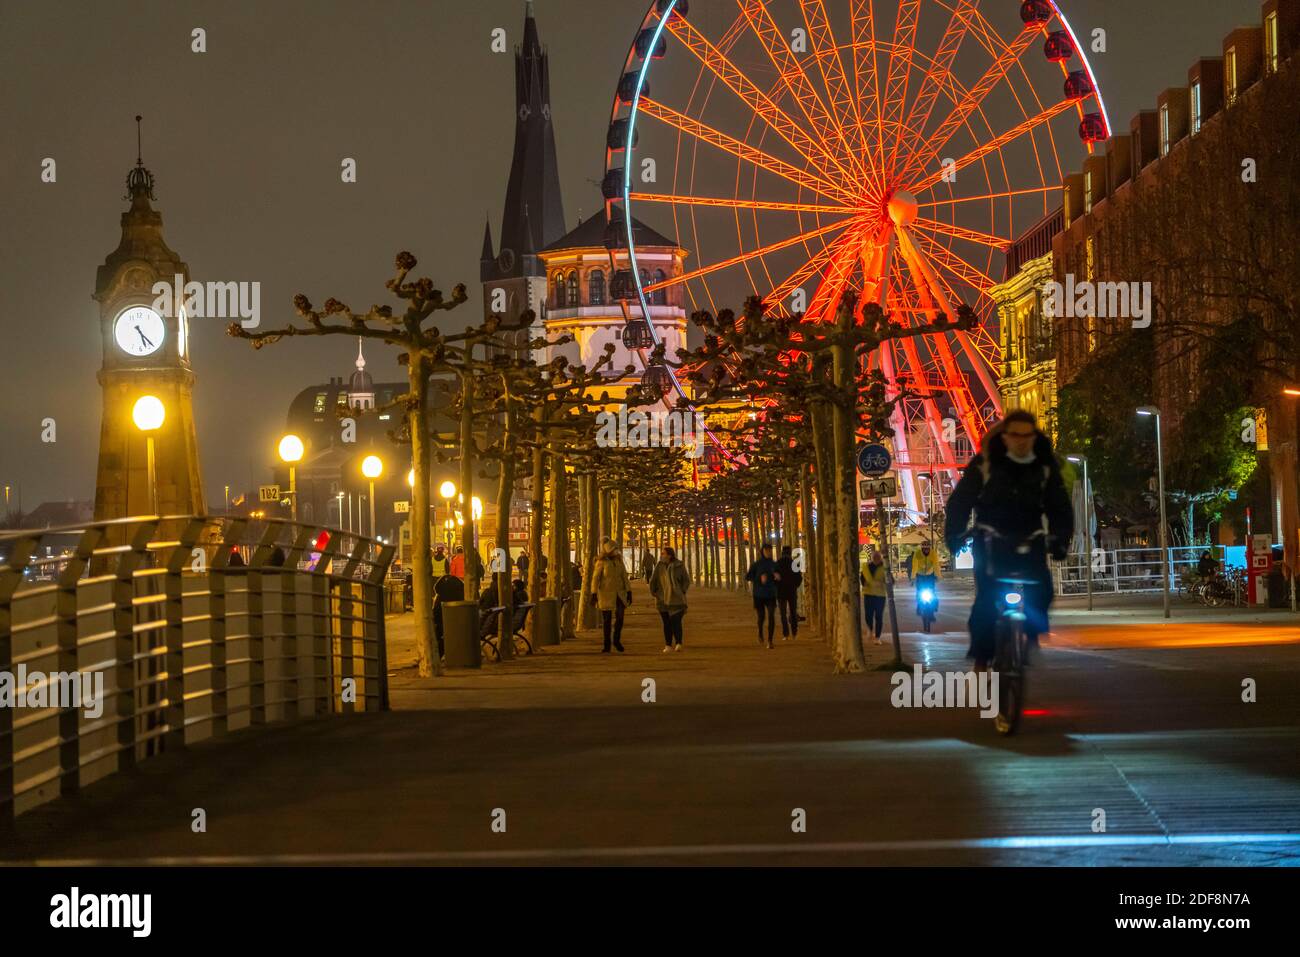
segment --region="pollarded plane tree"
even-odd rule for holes
[[[705,345],[693,352],[679,351],[680,364],[690,367],[697,378],[696,404],[731,403],[764,395],[774,407],[786,406],[786,412],[807,410],[806,426],[812,437],[816,489],[827,600],[834,604],[828,617],[838,669],[852,672],[866,667],[860,637],[858,558],[858,504],[855,483],[855,448],[860,438],[877,438],[885,433],[899,404],[918,397],[894,387],[870,359],[881,350],[912,339],[975,330],[980,320],[970,307],[961,306],[955,323],[942,313],[921,324],[896,321],[873,302],[860,309],[856,293],[848,289],[840,296],[834,323],[819,321],[818,317],[770,315],[759,297],[749,298],[742,318],[726,311],[715,318],[703,313],[697,321],[706,331]]]

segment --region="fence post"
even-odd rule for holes
[[[386,638],[385,603],[386,594],[384,582],[395,551],[393,546],[385,545],[381,549],[368,577],[367,587],[374,599],[375,618],[372,624],[367,615],[366,623],[368,635],[363,645],[363,656],[368,642],[374,642],[377,674],[378,695],[371,694],[369,669],[366,670],[367,689],[366,710],[389,711]]]
[[[132,768],[136,765],[137,722],[137,644],[135,634],[136,614],[135,599],[136,589],[135,572],[144,564],[148,555],[147,547],[157,527],[157,520],[140,522],[129,536],[128,550],[117,553],[112,588],[113,622],[115,638],[115,671],[116,733],[118,748],[117,763],[119,771]]]
[[[356,711],[356,643],[362,638],[364,656],[363,636],[358,634],[358,626],[365,626],[354,610],[354,593],[361,591],[364,600],[364,592],[355,578],[355,574],[369,546],[369,541],[358,537],[354,543],[353,551],[339,577],[339,676],[341,685],[349,679],[353,681],[353,701],[340,697],[340,706],[343,713],[350,714]],[[361,615],[365,616],[365,605],[361,602]]]
[[[214,737],[223,735],[228,731],[229,711],[227,656],[227,624],[226,583],[232,542],[240,539],[247,524],[245,519],[236,519],[219,535],[213,560],[209,569],[209,652],[212,714],[211,729]]]
[[[65,673],[79,673],[78,626],[78,582],[97,549],[105,542],[106,532],[102,526],[87,529],[83,532],[72,555],[59,576],[56,595],[56,639],[58,648],[57,671]],[[80,787],[80,711],[69,704],[60,711],[58,721],[59,737],[60,793],[65,796],[77,792]]]
[[[192,557],[192,550],[197,543],[205,524],[203,520],[196,518],[186,523],[176,547],[167,562],[164,582],[166,631],[165,681],[165,704],[164,716],[167,729],[163,750],[184,748],[185,744],[184,622],[184,590],[183,569]]]
[[[0,669],[12,672],[13,653],[12,636],[12,601],[14,594],[23,581],[28,562],[39,545],[39,536],[22,536],[11,540],[10,555],[5,565],[0,565]],[[11,830],[15,815],[15,761],[16,753],[13,729],[14,708],[0,708],[0,833]]]

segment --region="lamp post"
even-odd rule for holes
[[[344,491],[339,491],[336,495],[338,502],[338,525],[340,528],[344,528],[343,507]]]
[[[1082,464],[1085,502],[1085,539],[1086,543],[1085,554],[1087,601],[1087,607],[1089,611],[1093,610],[1092,552],[1093,544],[1092,534],[1093,514],[1093,502],[1090,490],[1088,471],[1088,461],[1086,455],[1071,455],[1066,458],[1073,463]]]
[[[289,467],[289,489],[292,521],[296,524],[298,520],[298,507],[296,491],[296,464],[302,460],[305,451],[303,442],[297,435],[289,434],[283,437],[279,443],[278,450],[280,457]]]
[[[376,537],[375,484],[375,480],[381,476],[383,471],[383,462],[378,456],[370,455],[363,460],[361,468],[363,474],[369,481],[370,515],[370,532],[372,537]]]
[[[1163,595],[1164,617],[1171,618],[1169,576],[1169,560],[1167,540],[1165,494],[1161,429],[1161,413],[1157,406],[1144,406],[1136,410],[1138,415],[1155,418],[1158,474],[1159,518],[1160,523],[1159,536],[1163,576]]]
[[[445,526],[447,530],[447,543],[449,548],[453,546],[454,518],[452,511],[451,500],[457,495],[457,489],[454,482],[447,480],[440,484],[439,493],[445,500],[447,511],[447,518]]]
[[[139,398],[133,406],[132,416],[135,426],[146,436],[146,456],[148,501],[149,514],[157,516],[158,512],[155,471],[155,449],[153,433],[161,428],[165,420],[165,408],[160,399],[150,394]]]

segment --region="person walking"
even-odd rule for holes
[[[870,551],[868,561],[861,569],[860,576],[863,592],[863,603],[868,633],[872,633],[876,644],[884,643],[882,637],[884,614],[887,599],[886,580],[887,573],[881,553],[873,546]]]
[[[783,641],[797,639],[799,617],[797,608],[798,602],[798,591],[802,583],[803,575],[794,569],[792,546],[786,544],[782,549],[781,556],[776,563],[776,579],[777,603],[780,614]]]
[[[463,546],[457,546],[454,553],[449,562],[447,574],[463,579],[465,575],[465,554]]]
[[[656,564],[649,550],[645,549],[642,553],[641,560],[640,576],[650,583],[656,566]]]
[[[434,549],[431,561],[431,569],[433,578],[436,579],[440,577],[451,573],[450,562],[444,544],[437,544]]]
[[[763,625],[765,614],[767,621],[767,649],[773,649],[777,598],[777,585],[776,581],[777,567],[772,558],[772,546],[765,542],[761,547],[761,556],[752,563],[746,575],[746,581],[751,582],[753,603],[757,616],[759,645],[764,644]]]
[[[676,557],[673,547],[663,547],[659,561],[654,565],[649,582],[651,594],[655,597],[658,610],[662,620],[665,643],[664,652],[681,651],[683,638],[683,619],[687,609],[687,591],[691,584],[691,579],[684,563]]]
[[[630,606],[632,597],[630,580],[620,552],[615,543],[607,537],[602,540],[592,579],[592,594],[601,613],[604,642],[602,653],[608,653],[611,648],[611,637],[614,649],[621,653],[625,650],[621,642],[621,635],[626,607]]]
[[[526,581],[529,567],[529,557],[526,550],[522,550],[516,560],[516,564],[520,577]]]

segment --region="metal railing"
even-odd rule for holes
[[[1125,549],[1103,550],[1094,562],[1092,573],[1092,589],[1094,593],[1127,593],[1158,592],[1162,590],[1162,571],[1161,552],[1159,548],[1133,548]],[[1092,558],[1074,552],[1061,563],[1051,563],[1057,595],[1083,595],[1087,589],[1087,564]],[[1174,547],[1169,549],[1170,588],[1176,589],[1181,576],[1188,569],[1195,569],[1201,555],[1205,550],[1204,546]]]
[[[0,826],[10,825],[18,814],[159,753],[242,728],[312,716],[388,709],[383,583],[395,549],[342,531],[277,520],[183,516],[129,518],[80,526],[0,534]]]

